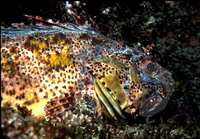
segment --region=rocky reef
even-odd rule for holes
[[[200,138],[200,100],[200,55],[200,1],[161,1],[156,1],[152,2],[144,1],[131,2],[127,1],[93,1],[95,2],[79,1],[75,2],[61,1],[55,2],[51,1],[47,2],[26,1],[24,2],[15,2],[2,4],[4,11],[1,20],[1,25],[7,27],[14,23],[24,22],[26,24],[28,24],[36,22],[27,18],[23,14],[37,15],[56,20],[72,22],[73,23],[80,24],[70,12],[73,12],[82,19],[87,21],[93,27],[109,38],[119,41],[146,52],[147,55],[152,55],[157,59],[159,64],[168,69],[172,74],[175,81],[175,89],[165,110],[154,116],[149,118],[139,117],[135,119],[127,121],[111,121],[104,117],[95,118],[91,123],[85,123],[79,126],[75,126],[69,127],[65,124],[53,125],[49,122],[41,118],[32,117],[29,111],[25,108],[21,108],[17,111],[9,107],[1,107],[1,120],[2,136],[5,138]],[[155,46],[150,52],[146,46],[153,44]]]

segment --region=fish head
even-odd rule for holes
[[[152,116],[158,113],[163,110],[166,106],[169,99],[173,91],[174,87],[174,82],[172,76],[172,74],[166,69],[158,64],[157,60],[151,56],[143,56],[136,63],[136,68],[134,68],[135,65],[132,66],[130,71],[131,85],[129,88],[129,94],[128,92],[129,100],[129,106],[137,108],[139,111],[139,115],[144,117],[151,116]]]
[[[170,97],[173,91],[173,79],[171,73],[166,69],[158,64],[156,60],[151,56],[140,55],[132,54],[116,53],[112,54],[108,52],[102,52],[99,56],[94,58],[86,62],[87,68],[89,72],[93,78],[94,84],[94,88],[101,105],[103,113],[110,117],[114,117],[116,120],[118,116],[125,119],[127,113],[133,115],[139,112],[139,115],[144,117],[151,116],[156,114],[165,108]]]

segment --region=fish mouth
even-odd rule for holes
[[[139,108],[139,114],[140,116],[145,117],[152,116],[158,113],[162,110],[164,109],[167,104],[167,101],[164,96],[160,93],[153,93],[150,97],[143,102],[142,103],[140,107]]]
[[[174,88],[174,82],[172,76],[172,74],[166,69],[160,66],[159,67],[159,74],[153,77],[154,79],[151,80],[157,79],[158,83],[156,86],[162,86],[162,90],[153,89],[152,93],[150,90],[148,98],[144,99],[139,108],[139,115],[143,117],[150,117],[158,113],[164,109],[166,107],[170,97],[172,95]]]
[[[98,79],[94,77],[94,79],[93,77],[95,91],[98,98],[102,107],[102,111],[106,116],[111,117],[112,117],[117,120],[117,119],[122,118],[122,119],[126,119],[126,118],[123,114],[119,105],[116,101],[110,94],[108,90],[106,88],[99,80],[100,79]]]

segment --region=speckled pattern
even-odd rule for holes
[[[162,67],[150,56],[143,55],[143,53],[135,49],[107,38],[97,33],[90,29],[83,27],[69,24],[65,29],[58,27],[44,26],[40,27],[36,26],[26,26],[8,30],[2,30],[1,37],[1,98],[2,96],[1,106],[11,106],[15,108],[19,105],[25,106],[32,111],[32,115],[37,116],[43,116],[52,123],[65,122],[72,124],[81,123],[85,121],[89,122],[91,119],[103,114],[117,119],[122,118],[126,119],[126,115],[137,115],[138,109],[141,116],[151,116],[164,109],[173,90],[173,80],[170,72]],[[116,105],[109,102],[109,98],[105,98],[108,103],[103,101],[97,92],[108,92]],[[110,114],[108,110],[113,110],[114,115]],[[116,107],[120,109],[118,113]]]

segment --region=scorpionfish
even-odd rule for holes
[[[66,23],[61,26],[55,25],[48,25],[36,26],[38,25],[21,26],[10,29],[5,29],[1,31],[1,107],[6,106],[10,106],[17,109],[17,106],[25,107],[32,111],[32,115],[44,117],[54,123],[65,122],[69,124],[80,124],[84,122],[89,122],[94,118],[102,114],[115,119],[126,119],[130,116],[138,115],[146,117],[154,115],[164,109],[173,91],[173,79],[171,73],[166,69],[160,66],[152,56],[145,55],[140,51],[134,48],[108,38],[83,25],[75,25],[70,23]]]

